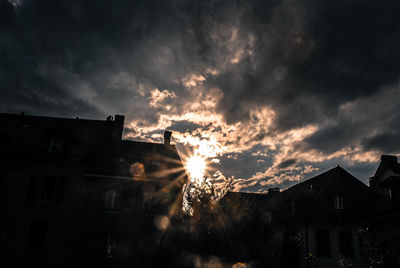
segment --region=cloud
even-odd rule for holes
[[[2,112],[24,112],[42,115],[97,118],[104,118],[110,114],[126,114],[125,137],[155,142],[161,142],[163,129],[174,130],[173,140],[183,145],[195,147],[214,160],[223,176],[235,177],[235,189],[263,190],[270,185],[289,185],[336,161],[352,167],[364,165],[359,174],[366,177],[372,172],[380,152],[397,154],[400,150],[398,138],[400,133],[399,84],[400,58],[397,52],[400,42],[400,24],[397,19],[400,3],[393,1],[385,3],[358,1],[336,1],[328,3],[319,1],[155,1],[18,1],[2,0],[0,4],[0,96]]]
[[[284,169],[293,165],[297,162],[296,161],[295,159],[288,159],[290,160],[286,160],[278,164],[278,168]]]
[[[165,106],[166,110],[170,110],[171,108],[167,105],[163,105],[164,101],[168,99],[172,99],[177,97],[173,91],[169,91],[165,89],[162,91],[158,90],[160,89],[155,89],[150,92],[150,96],[149,98],[150,100],[149,105],[152,107],[158,108],[159,107]]]

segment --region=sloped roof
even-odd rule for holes
[[[317,199],[327,191],[342,191],[345,189],[346,185],[357,188],[361,191],[368,191],[368,187],[363,183],[355,177],[339,166],[338,166],[321,174],[297,184],[287,189],[282,192],[284,197],[301,198],[310,198]]]
[[[374,177],[379,177],[383,176],[385,171],[388,169],[392,170],[392,171],[400,176],[400,165],[397,161],[397,157],[393,155],[381,155],[381,161],[374,175]]]

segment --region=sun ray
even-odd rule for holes
[[[181,174],[176,178],[170,182],[158,191],[162,192],[166,192],[170,190],[174,185],[179,185],[180,180],[186,176],[186,173],[184,172]]]
[[[149,177],[153,177],[157,178],[172,174],[177,173],[184,170],[184,167],[175,167],[177,168],[172,168],[160,171],[158,171],[151,173],[148,174]]]

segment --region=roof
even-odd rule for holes
[[[323,194],[327,191],[333,191],[340,192],[344,191],[347,187],[356,188],[362,191],[368,191],[368,187],[363,183],[355,177],[339,166],[338,166],[321,174],[297,184],[287,189],[282,192],[285,197],[300,198],[308,197],[312,198],[317,199]]]
[[[172,180],[178,177],[185,180],[186,174],[179,155],[174,145],[133,141],[129,140],[122,140],[122,134],[124,122],[124,116],[120,115],[110,116],[105,120],[96,120],[64,118],[0,113],[0,123],[2,127],[0,131],[0,144],[1,152],[0,156],[8,161],[20,161],[24,156],[32,161],[41,161],[52,159],[83,164],[87,173],[102,176],[111,176],[125,178],[133,178],[139,180]],[[49,146],[53,137],[62,137],[62,151],[55,153],[49,153]],[[13,158],[8,157],[13,154]]]
[[[22,114],[12,114],[0,113],[0,122],[1,126],[0,135],[0,145],[3,149],[8,148],[13,151],[17,150],[30,151],[47,151],[50,137],[64,137],[64,145],[67,141],[71,145],[78,145],[86,150],[91,151],[96,147],[101,147],[113,140],[121,140],[124,116],[115,115],[115,121],[110,118],[106,120],[97,120],[62,118],[54,117],[34,116]]]
[[[383,176],[386,170],[389,169],[393,171],[394,173],[399,175],[400,177],[400,165],[397,161],[397,157],[393,155],[381,155],[381,161],[373,177],[377,178]]]

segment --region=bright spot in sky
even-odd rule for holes
[[[202,180],[203,179],[206,167],[206,162],[205,158],[197,154],[194,155],[187,159],[186,163],[186,167],[192,181],[198,180]]]

